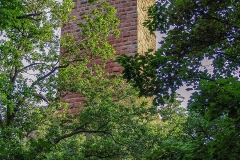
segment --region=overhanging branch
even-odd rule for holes
[[[32,17],[37,16],[43,15],[41,14],[44,12],[39,12],[41,13],[36,13],[28,14],[20,16],[15,17],[18,19],[22,19],[27,18],[33,19]],[[34,20],[35,20],[36,19],[34,19]]]
[[[107,131],[92,130],[77,130],[79,131],[74,131],[68,134],[62,136],[54,140],[55,145],[56,144],[62,140],[66,138],[68,138],[77,134],[82,133],[99,133],[110,134],[111,136],[111,133]]]
[[[80,62],[84,60],[81,59],[78,59],[71,61],[64,65],[60,66],[56,66],[56,65],[57,64],[53,65],[57,67],[53,67],[51,71],[50,71],[46,74],[44,76],[40,77],[34,82],[33,82],[31,86],[32,88],[35,84],[36,86],[36,83],[42,80],[43,80],[48,77],[52,74],[57,70],[63,68],[67,68],[71,63],[76,62]]]

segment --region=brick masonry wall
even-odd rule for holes
[[[149,7],[155,3],[155,0],[137,0],[137,4],[138,22],[137,26],[138,36],[137,42],[138,46],[138,53],[143,54],[149,50],[147,49],[155,49],[156,47],[156,39],[155,35],[151,35],[147,28],[143,26],[143,22],[148,18],[147,12]]]
[[[146,52],[150,48],[155,50],[155,43],[156,43],[154,35],[150,35],[146,28],[142,24],[147,17],[147,10],[148,6],[154,4],[155,0],[106,0],[117,9],[117,16],[121,22],[119,27],[120,31],[120,38],[116,39],[112,37],[109,37],[109,41],[114,47],[116,51],[116,56],[121,55],[119,54],[133,55],[136,53],[142,53]],[[71,14],[76,16],[76,20],[71,22],[67,24],[62,27],[62,35],[65,33],[70,33],[78,37],[80,31],[77,25],[77,23],[81,20],[81,16],[85,13],[89,11],[93,6],[88,5],[87,0],[75,0],[75,6]],[[71,112],[76,112],[79,105],[83,100],[84,98],[77,94],[71,93],[64,97],[62,100],[63,101],[71,104],[72,110]],[[108,60],[106,67],[106,71],[110,73],[119,74],[121,73],[123,69],[116,62]],[[100,60],[94,60],[95,62]]]

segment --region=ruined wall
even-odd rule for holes
[[[120,38],[116,39],[112,37],[109,38],[109,42],[113,45],[116,51],[116,56],[121,55],[119,54],[133,55],[136,53],[143,53],[150,48],[155,49],[155,36],[149,34],[146,28],[144,28],[142,24],[147,17],[147,7],[155,2],[155,0],[106,0],[117,9],[117,16],[121,22],[119,27],[120,31]],[[75,0],[75,6],[71,14],[76,16],[76,20],[62,27],[62,35],[65,33],[69,33],[74,34],[77,38],[80,31],[77,24],[80,20],[82,15],[90,10],[95,5],[91,6],[87,3],[87,0]],[[78,104],[83,101],[83,97],[73,93],[71,93],[64,97],[62,100],[71,104],[72,108],[72,112],[76,112]],[[123,69],[116,62],[108,60],[106,67],[106,71],[110,73],[119,74],[121,73]],[[98,62],[97,58],[94,62]]]

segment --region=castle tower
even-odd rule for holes
[[[154,4],[156,0],[107,0],[110,4],[116,8],[117,12],[117,16],[120,21],[119,31],[120,29],[120,36],[118,39],[110,38],[109,41],[114,47],[116,51],[116,56],[121,55],[119,54],[133,55],[136,53],[144,54],[149,49],[154,49],[156,45],[156,40],[155,35],[150,35],[149,31],[143,26],[143,22],[147,19],[147,11],[148,7]],[[66,25],[62,28],[62,35],[65,33],[70,33],[78,36],[79,28],[77,24],[80,20],[80,16],[87,12],[90,8],[95,6],[90,6],[86,0],[75,0],[75,6],[71,14],[76,16],[76,20],[70,24]],[[82,100],[83,102],[83,97],[73,93],[66,95],[62,100],[71,104],[72,108],[72,113]],[[115,62],[110,61],[107,63],[106,70],[108,72],[117,74],[121,73],[123,69]]]

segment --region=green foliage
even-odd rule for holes
[[[184,156],[184,152],[189,152],[186,148],[186,143],[187,141],[190,137],[186,134],[185,129],[184,127],[187,121],[187,113],[185,108],[183,108],[179,107],[180,103],[182,99],[179,95],[175,96],[175,100],[172,102],[169,100],[164,102],[167,104],[159,109],[159,115],[161,116],[161,120],[157,121],[157,122],[152,124],[152,128],[153,127],[155,132],[154,133],[155,142],[153,146],[146,156],[145,155],[146,159],[170,159],[168,160],[175,159],[180,159]]]
[[[106,2],[101,3],[81,17],[79,24],[80,33],[79,37],[69,34],[65,34],[61,38],[56,33],[61,26],[75,18],[68,16],[75,3],[70,0],[64,0],[60,3],[54,0],[46,0],[40,1],[30,0],[10,1],[0,0],[0,31],[6,37],[0,40],[0,147],[0,159],[101,159],[127,159],[142,158],[152,146],[144,143],[153,141],[150,137],[152,131],[149,125],[153,118],[153,105],[148,103],[149,99],[138,99],[138,92],[130,86],[119,76],[106,74],[104,70],[107,59],[114,59],[115,50],[108,42],[106,38],[110,35],[119,36],[118,28],[119,21],[115,16],[116,10]],[[69,114],[70,110],[68,104],[60,101],[65,95],[72,92],[84,96],[84,100],[76,114]],[[102,64],[89,63],[96,58],[102,59]],[[61,54],[58,47],[61,46]],[[89,3],[97,2],[93,0]]]
[[[240,2],[231,0],[219,1],[202,0],[200,1],[187,0],[183,1],[173,0],[158,0],[155,5],[149,8],[149,20],[144,23],[152,33],[156,30],[167,35],[162,39],[160,48],[154,53],[144,55],[126,56],[121,56],[118,60],[124,68],[124,77],[136,87],[140,88],[141,94],[149,96],[156,95],[159,104],[164,105],[164,99],[170,98],[173,102],[176,90],[184,84],[188,85],[188,90],[194,90],[187,107],[188,114],[186,123],[182,124],[185,129],[182,131],[188,136],[181,136],[182,140],[176,144],[173,142],[166,144],[161,144],[158,149],[153,152],[153,159],[159,159],[159,156],[164,154],[159,148],[167,146],[171,147],[165,153],[171,154],[162,159],[239,159],[239,116],[240,110],[239,103],[239,65],[240,67],[239,50],[240,22],[238,17],[240,16]],[[209,67],[205,63],[206,59],[210,63]],[[174,155],[179,157],[171,157],[170,155]],[[179,139],[173,137],[174,141]],[[165,113],[170,116],[170,112]]]

